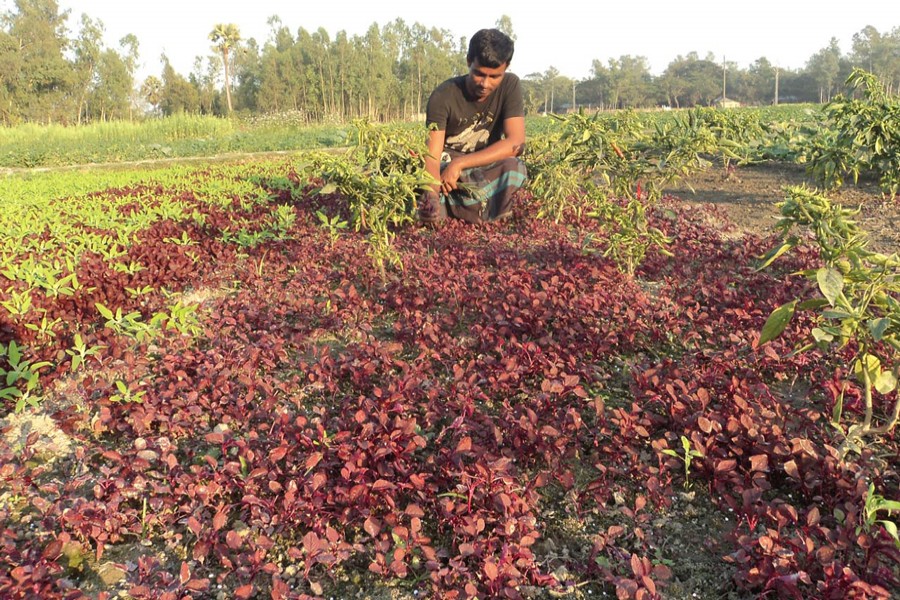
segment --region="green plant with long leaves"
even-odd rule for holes
[[[589,115],[581,112],[557,118],[560,127],[533,142],[528,155],[531,177],[528,186],[539,202],[539,215],[559,221],[566,212],[584,204],[574,201],[579,195],[589,198],[589,215],[599,220],[605,236],[585,235],[582,248],[589,253],[596,244],[602,245],[602,254],[610,258],[625,272],[634,273],[652,246],[664,251],[668,240],[659,229],[650,227],[648,210],[661,196],[664,185],[709,165],[700,154],[718,148],[716,137],[696,118],[657,121],[653,135],[648,133],[644,124],[633,113],[625,112],[612,118],[598,114]]]
[[[134,311],[127,313],[123,313],[121,307],[115,309],[115,312],[98,301],[95,305],[99,313],[106,319],[105,326],[116,332],[117,334],[132,338],[140,342],[147,341],[153,337],[155,332],[154,328],[141,320],[142,316],[140,312]]]
[[[682,450],[680,453],[675,450],[667,448],[663,449],[662,453],[680,460],[683,463],[685,480],[683,484],[685,488],[690,488],[690,472],[693,461],[698,458],[703,458],[703,453],[693,449],[691,442],[686,436],[682,435],[680,439]]]
[[[647,253],[653,248],[667,256],[673,255],[666,249],[671,240],[659,229],[650,226],[647,212],[648,206],[637,197],[623,204],[610,200],[597,203],[595,209],[588,213],[591,217],[597,218],[605,235],[599,239],[589,234],[584,238],[583,247],[584,252],[591,252],[595,246],[600,246],[602,255],[611,259],[623,271],[632,275],[643,261]]]
[[[283,240],[289,238],[289,233],[296,223],[297,215],[293,207],[289,205],[277,205],[271,217],[270,226],[273,232],[274,239],[279,240]]]
[[[332,247],[340,237],[341,231],[347,229],[348,225],[347,221],[343,220],[340,215],[336,214],[331,217],[321,210],[316,211],[316,215],[319,220],[321,227],[325,229],[328,235]]]
[[[65,350],[66,354],[70,356],[71,361],[70,366],[70,370],[73,374],[86,364],[88,358],[92,356],[99,362],[100,359],[98,353],[107,346],[97,345],[88,346],[84,341],[80,333],[75,333],[73,340],[73,347]]]
[[[115,380],[116,392],[110,396],[110,401],[120,403],[142,403],[145,395],[146,395],[146,391],[137,389],[140,384],[130,385],[121,380]]]
[[[776,226],[781,233],[781,242],[764,257],[761,268],[765,268],[782,255],[803,242],[796,230],[805,228],[811,233],[823,262],[821,267],[804,271],[803,275],[816,283],[817,294],[807,300],[795,299],[775,309],[768,318],[762,330],[759,345],[764,344],[782,334],[797,310],[813,312],[816,323],[810,332],[811,341],[799,348],[798,353],[815,348],[852,351],[851,365],[853,376],[861,387],[863,399],[862,419],[846,426],[843,422],[843,404],[841,395],[833,409],[831,421],[845,438],[842,448],[844,454],[859,447],[866,437],[889,434],[900,420],[900,392],[897,387],[900,367],[900,259],[896,254],[889,256],[867,249],[867,235],[852,221],[853,212],[833,203],[823,195],[804,186],[788,187],[786,200],[779,204],[782,217]],[[884,407],[884,413],[878,414],[875,409]]]
[[[366,121],[355,121],[356,143],[345,155],[319,153],[312,156],[302,170],[311,178],[321,178],[324,184],[316,191],[321,194],[339,193],[348,200],[352,225],[356,231],[369,231],[367,239],[371,246],[370,253],[376,266],[383,272],[388,265],[402,268],[402,262],[393,246],[393,230],[412,223],[418,195],[436,182],[425,169],[425,159],[428,149],[420,130],[391,125],[374,125]]]
[[[849,176],[855,184],[863,173],[870,173],[877,178],[883,192],[893,197],[900,191],[900,98],[888,93],[884,84],[873,74],[856,67],[846,80],[847,94],[839,94],[824,107],[824,121],[820,129],[820,135],[810,138],[806,152],[809,173],[829,189],[838,189]]]
[[[165,311],[161,311],[154,314],[150,321],[150,330],[173,330],[187,336],[195,337],[203,333],[203,329],[198,312],[198,305],[177,301]]]
[[[7,345],[0,344],[0,377],[2,385],[0,389],[0,400],[16,400],[15,412],[19,413],[28,405],[37,408],[39,404],[34,392],[40,387],[39,371],[52,365],[47,361],[34,362],[25,358],[24,354],[14,340]],[[6,367],[2,367],[2,363],[6,363]]]
[[[15,291],[13,287],[9,287],[6,291],[8,299],[0,301],[0,305],[8,311],[11,316],[18,318],[23,317],[31,311],[32,307],[32,298],[30,289]]]
[[[900,550],[900,535],[896,521],[882,517],[881,512],[886,512],[888,517],[892,516],[895,512],[900,513],[900,501],[886,499],[875,491],[875,483],[870,483],[868,487],[863,510],[863,520],[856,530],[857,536],[863,529],[867,532],[876,526],[881,526],[894,541],[896,545]]]
[[[151,285],[144,285],[144,286],[132,288],[132,287],[125,286],[125,291],[133,298],[137,298],[148,295],[154,292],[155,288]]]
[[[45,313],[39,323],[26,323],[24,328],[34,331],[37,335],[39,339],[48,340],[56,337],[56,327],[63,323],[61,318],[48,319]]]

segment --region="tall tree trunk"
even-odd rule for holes
[[[82,114],[85,113],[86,97],[90,83],[93,78],[94,67],[92,63],[89,62],[88,77],[85,86],[80,95],[78,107],[78,112],[76,121],[79,126],[82,124]]]
[[[331,114],[335,114],[337,110],[336,100],[335,95],[335,81],[334,70],[333,66],[329,64],[328,70],[329,78],[329,86],[330,106],[330,110]]]
[[[343,49],[341,52],[340,69],[340,74],[339,78],[340,84],[340,110],[342,118],[347,118],[347,108],[349,104],[346,100],[345,96],[346,92],[345,85],[345,65]]]
[[[76,122],[79,127],[82,123],[82,114],[84,110],[86,91],[83,91],[80,96],[79,102],[77,110],[77,117]]]
[[[328,110],[326,89],[325,86],[325,81],[323,67],[321,60],[318,64],[318,71],[319,77],[320,91],[322,103],[321,102],[323,116],[327,114]]]
[[[421,114],[422,110],[422,75],[421,62],[420,59],[417,63],[417,99],[416,106],[417,114]]]
[[[345,101],[345,87],[344,70],[345,69],[341,68],[340,77],[340,113],[343,119],[347,117],[346,110],[347,105]]]
[[[230,78],[229,55],[227,49],[223,51],[223,55],[225,79],[225,87],[227,104],[227,108],[229,115],[232,111],[232,103],[230,89]]]

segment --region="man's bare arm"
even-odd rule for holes
[[[457,188],[457,182],[462,170],[487,165],[507,158],[519,156],[524,152],[526,138],[524,117],[514,117],[503,120],[504,138],[476,152],[455,157],[440,175],[442,189],[446,192]],[[429,150],[431,147],[430,143],[432,138],[429,138]],[[443,134],[441,140],[443,144]]]
[[[445,138],[445,131],[431,130],[429,133],[427,142],[428,150],[428,155],[425,160],[426,171],[433,177],[435,181],[441,182],[440,165],[440,158],[443,151]],[[435,184],[434,191],[439,192],[442,186],[439,184]]]

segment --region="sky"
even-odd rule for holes
[[[837,37],[842,54],[852,51],[852,37],[869,24],[885,34],[900,26],[900,5],[891,0],[859,0],[830,7],[819,0],[757,0],[749,2],[718,0],[664,2],[635,0],[620,2],[544,2],[524,1],[503,3],[463,0],[439,1],[373,1],[315,0],[311,2],[191,0],[58,0],[61,10],[71,10],[68,23],[73,34],[77,32],[82,12],[104,23],[106,46],[118,48],[118,39],[131,32],[140,40],[139,78],[161,74],[160,54],[165,53],[179,74],[188,75],[193,69],[195,57],[212,53],[208,35],[216,23],[235,23],[244,39],[254,37],[261,47],[270,35],[269,17],[277,15],[294,35],[301,26],[311,32],[323,26],[332,39],[338,31],[360,36],[374,23],[382,26],[400,17],[407,25],[418,24],[450,30],[455,38],[470,37],[478,29],[495,26],[501,15],[509,15],[517,41],[510,71],[523,76],[555,67],[561,74],[577,80],[590,77],[592,62],[627,55],[646,57],[651,73],[659,75],[674,58],[695,51],[703,59],[711,52],[719,63],[724,59],[744,69],[763,55],[779,68],[801,69],[809,58]],[[0,0],[0,13],[14,10],[14,0]]]

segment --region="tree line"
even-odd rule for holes
[[[261,46],[254,38],[242,39],[236,24],[210,24],[211,54],[195,58],[193,70],[188,75],[177,72],[166,55],[161,56],[161,73],[136,82],[136,68],[139,63],[139,40],[132,34],[121,39],[117,47],[106,46],[102,21],[83,14],[74,31],[69,31],[69,11],[60,11],[57,0],[14,0],[14,9],[0,16],[0,123],[11,125],[25,122],[74,124],[182,113],[225,115],[237,110],[243,113],[296,113],[306,122],[344,121],[362,117],[374,120],[408,119],[423,112],[430,91],[444,79],[465,72],[466,37],[456,37],[448,30],[396,19],[384,25],[373,23],[364,35],[330,34],[324,28],[291,30],[276,16],[269,18],[270,33]],[[869,26],[854,35],[851,52],[843,54],[836,39],[810,57],[802,69],[780,69],[763,56],[746,69],[695,53],[676,57],[659,76],[650,73],[646,57],[628,55],[593,62],[591,76],[577,81],[550,67],[539,73],[521,74],[528,112],[562,112],[576,107],[605,108],[687,107],[713,104],[725,98],[753,105],[783,102],[824,102],[837,92],[853,67],[860,66],[877,75],[892,93],[900,84],[900,26],[886,33]],[[514,37],[511,20],[504,15],[496,25]]]

